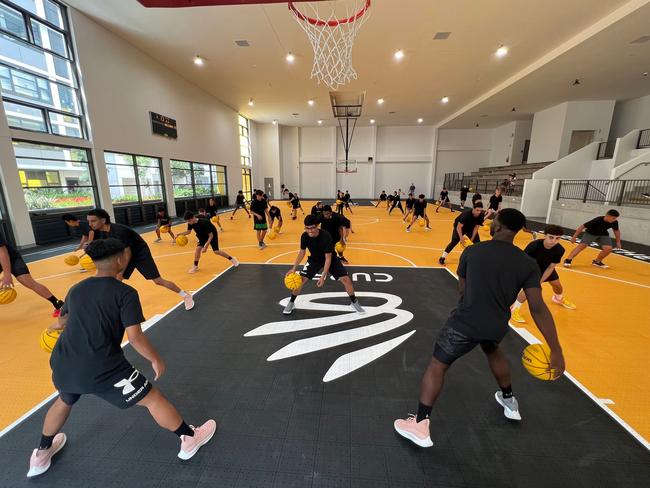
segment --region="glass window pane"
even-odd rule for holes
[[[143,156],[138,156],[140,155],[136,156],[136,164],[139,166],[156,167],[160,167],[160,161],[158,158]]]
[[[82,127],[80,118],[68,115],[60,114],[52,112],[49,112],[50,123],[52,132],[54,134],[80,138],[83,136],[82,131]]]
[[[212,195],[212,190],[211,185],[196,184],[195,189],[196,196],[207,196]]]
[[[138,172],[139,182],[141,186],[148,185],[162,185],[161,172],[159,168],[147,167],[141,167],[139,166],[137,170]]]
[[[173,188],[174,198],[194,198],[194,193],[192,185],[174,185]]]
[[[172,167],[171,171],[172,175],[172,182],[174,185],[179,184],[186,184],[191,185],[192,181],[191,175],[191,171],[188,169],[181,169]]]
[[[140,188],[143,201],[159,201],[163,200],[163,195],[162,186],[154,185],[142,185]]]
[[[108,177],[109,185],[136,185],[135,169],[131,166],[126,166],[107,164],[106,166]]]
[[[133,166],[134,164],[133,156],[131,155],[123,154],[119,153],[105,152],[104,155],[105,162],[108,164],[112,164],[127,165]]]
[[[189,162],[176,160],[170,160],[171,166],[172,169],[177,169],[190,170],[191,168],[191,163]]]
[[[240,136],[240,145],[243,149],[244,147],[248,148],[248,138],[244,136]]]
[[[194,180],[195,184],[211,184],[210,175],[210,170],[209,165],[195,163],[193,166],[194,172]]]
[[[54,81],[58,81],[69,86],[76,86],[72,74],[72,69],[69,61],[54,55],[45,52],[37,47],[4,34],[0,35],[0,60],[19,68],[27,70],[48,78]]]
[[[61,56],[68,57],[65,36],[59,32],[54,30],[39,22],[32,19],[31,21],[32,29],[34,36],[34,43],[39,46],[61,55]]]
[[[23,161],[27,158],[34,159],[42,159],[59,160],[52,163],[62,163],[69,161],[75,166],[79,164],[73,162],[85,162],[89,161],[87,149],[74,148],[14,141],[13,144],[15,156]],[[41,161],[36,161],[37,167],[44,163]]]
[[[7,118],[8,124],[10,127],[34,131],[47,132],[47,128],[45,123],[43,111],[40,109],[29,107],[6,101],[3,102],[3,103]]]
[[[38,17],[43,18],[62,29],[64,28],[63,17],[60,6],[50,0],[43,0],[44,12],[43,14],[38,7],[40,4],[40,0],[10,0],[15,4],[23,8]]]
[[[25,200],[29,210],[40,210],[68,208],[95,207],[95,202],[92,188],[48,188],[32,188],[24,190]]]
[[[3,4],[0,4],[0,28],[24,39],[28,38],[26,29],[23,18],[21,13]]]
[[[240,115],[238,117],[239,125],[247,127],[248,122],[246,118]]]
[[[136,186],[111,186],[110,189],[111,198],[114,205],[127,204],[139,203],[138,197],[137,190]]]

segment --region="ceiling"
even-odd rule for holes
[[[362,122],[363,126],[373,117],[379,125],[414,125],[419,117],[428,125],[442,124],[446,127],[493,127],[518,118],[530,118],[535,111],[568,100],[631,98],[650,93],[650,78],[641,75],[650,70],[650,44],[629,44],[633,39],[650,34],[650,0],[552,0],[523,2],[519,0],[481,0],[479,9],[476,0],[374,0],[368,21],[359,32],[352,55],[359,78],[341,89],[367,93]],[[327,125],[334,124],[329,99],[329,89],[310,78],[313,55],[308,39],[284,3],[167,9],[147,9],[135,0],[65,0],[70,4],[229,106],[255,121],[303,126],[315,125],[320,118]],[[500,59],[493,54],[500,45],[509,47],[509,55]],[[452,32],[447,40],[432,40],[438,31]],[[206,60],[203,68],[193,65],[193,57],[198,54]],[[289,51],[297,56],[293,66],[284,60]],[[392,56],[400,48],[406,55],[399,63]],[[251,47],[238,47],[234,41],[246,39]],[[450,98],[448,105],[440,102],[442,95]],[[570,85],[575,78],[581,78],[580,86]],[[375,102],[380,97],[386,100],[381,107]],[[309,98],[316,102],[312,108],[306,104]],[[253,107],[247,106],[251,97],[255,102]],[[630,14],[616,16],[624,9]],[[332,3],[320,2],[319,8]]]

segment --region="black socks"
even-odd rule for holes
[[[290,300],[290,302],[293,302],[291,303],[295,302],[295,301],[297,297],[297,296],[292,294]]]
[[[501,387],[502,392],[504,400],[505,399],[514,397],[513,396],[513,394],[511,385],[510,385],[506,387]]]
[[[200,261],[194,261],[194,266],[198,266],[199,262]]]
[[[181,426],[173,432],[179,437],[183,435],[192,437],[194,436],[194,432],[192,428],[184,421],[182,421]]]
[[[355,295],[353,294],[354,295],[349,295],[349,296],[351,303],[355,303],[357,300]]]
[[[432,406],[428,406],[423,404],[419,401],[418,410],[416,421],[419,422],[429,417],[432,411]]]
[[[52,446],[53,440],[55,436],[54,435],[50,436],[43,435],[41,436],[41,440],[39,446],[39,450],[44,450],[48,449]]]

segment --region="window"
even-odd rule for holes
[[[42,145],[19,141],[14,141],[13,145],[19,172],[20,179],[28,209],[32,211],[94,207],[96,190],[93,179],[88,151],[84,149],[59,146]]]
[[[171,167],[174,198],[192,198],[218,196],[227,194],[225,171],[225,166],[176,160],[171,160]]]
[[[160,158],[137,155],[105,152],[104,157],[106,164],[111,198],[114,205],[138,204],[164,201],[164,195],[161,164]]]
[[[65,16],[64,7],[52,0],[0,0],[0,89],[10,127],[79,138],[85,137],[85,132],[79,86],[71,48],[71,39]]]
[[[251,158],[251,149],[249,133],[249,120],[242,116],[240,114],[238,118],[239,124],[240,156],[242,171],[242,181],[243,179],[242,190],[247,200],[251,200],[252,196],[251,179],[251,169],[252,165]]]

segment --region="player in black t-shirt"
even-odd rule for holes
[[[237,195],[236,198],[235,207],[232,214],[230,218],[232,220],[238,209],[241,208],[247,213],[249,218],[251,218],[251,214],[247,208],[246,207],[246,202],[245,197],[242,190],[240,190]],[[255,197],[253,197],[254,201]]]
[[[351,221],[342,215],[337,213],[332,213],[332,209],[329,205],[323,207],[322,217],[318,220],[321,224],[321,230],[326,231],[330,234],[334,246],[334,248],[339,241],[345,247],[347,244],[347,240],[351,232]],[[344,264],[348,263],[347,259],[344,256],[344,251],[336,254]]]
[[[210,222],[214,225],[218,226],[218,228],[221,232],[225,232],[220,222],[220,220],[217,214],[213,216],[211,216],[205,208],[198,208],[196,217],[202,219],[208,220]],[[216,216],[216,222],[213,221],[213,220]]]
[[[273,225],[276,219],[278,221],[277,230],[279,234],[283,224],[283,220],[280,208],[272,204],[269,209],[269,213],[270,219],[269,224],[269,228],[273,230]]]
[[[166,208],[161,207],[157,209],[156,220],[156,225],[155,232],[158,238],[153,242],[158,242],[162,241],[160,228],[164,226],[169,228],[168,233],[172,240],[172,244],[175,244],[175,236],[172,230],[172,220],[165,209]]]
[[[183,298],[186,311],[194,308],[194,301],[191,295],[178,287],[174,282],[162,278],[146,242],[136,231],[129,227],[121,224],[111,222],[110,215],[103,209],[97,208],[90,211],[87,217],[89,225],[95,232],[95,239],[118,238],[126,247],[125,253],[129,258],[123,261],[125,266],[119,275],[119,279],[129,279],[136,268],[145,279],[176,293]]]
[[[179,236],[185,236],[194,231],[198,240],[197,246],[195,250],[193,265],[188,272],[192,274],[198,272],[198,266],[201,255],[207,252],[210,246],[214,253],[229,260],[235,268],[240,263],[233,257],[219,249],[218,238],[218,233],[216,228],[208,218],[200,218],[189,211],[185,213],[184,218],[188,225],[187,230],[179,234]]]
[[[156,381],[165,373],[165,363],[142,330],[141,325],[144,319],[137,291],[116,278],[129,259],[123,242],[110,238],[91,242],[86,251],[97,267],[97,275],[77,284],[69,290],[58,324],[50,329],[63,329],[50,358],[53,382],[59,394],[45,416],[39,447],[32,452],[28,477],[43,475],[50,467],[52,457],[65,446],[67,438],[62,429],[75,403],[84,395],[91,394],[120,409],[127,409],[135,405],[145,407],[159,426],[180,436],[181,448],[178,457],[185,460],[190,459],[215,433],[217,425],[213,419],[196,428],[189,427],[175,407],[150,380],[128,362],[121,347],[125,331],[131,346],[144,358],[150,361]],[[137,470],[137,463],[131,467]]]
[[[525,248],[524,252],[537,261],[541,274],[541,278],[540,283],[548,282],[552,287],[554,294],[551,299],[555,303],[569,309],[573,310],[577,307],[565,298],[559,276],[555,268],[560,262],[565,251],[560,242],[564,233],[562,227],[555,225],[547,225],[544,230],[545,238],[533,241]],[[517,299],[512,308],[512,320],[519,323],[525,323],[525,319],[521,315],[520,308],[526,300],[525,294],[520,292]]]
[[[353,212],[350,205],[351,200],[351,196],[348,190],[343,194],[342,192],[342,196],[341,199],[343,203],[344,208],[348,210],[352,215],[354,213]]]
[[[319,228],[319,221],[314,215],[309,215],[304,218],[305,232],[301,235],[300,250],[293,266],[286,274],[294,273],[304,258],[308,248],[310,254],[303,268],[299,273],[302,277],[302,285],[297,290],[293,290],[290,298],[283,311],[287,315],[291,314],[295,307],[295,302],[306,282],[314,278],[317,273],[322,269],[321,275],[317,284],[320,289],[325,283],[329,273],[344,286],[345,290],[350,298],[352,310],[361,313],[366,313],[357,300],[352,282],[339,258],[333,252],[333,241],[329,233]]]
[[[414,197],[413,193],[408,193],[408,197],[405,201],[406,212],[403,219],[403,222],[406,222],[409,217],[413,212],[414,205],[416,201]]]
[[[205,209],[209,217],[210,218],[211,218],[218,215],[218,207],[215,198],[209,198],[208,203],[208,204]]]
[[[454,220],[451,240],[445,249],[438,261],[440,265],[445,265],[445,260],[449,253],[454,249],[456,245],[460,243],[462,247],[465,247],[465,238],[468,237],[472,243],[478,243],[480,240],[478,232],[484,221],[482,202],[478,201],[471,210],[465,210]]]
[[[397,206],[403,214],[405,213],[401,202],[401,191],[394,191],[394,193],[392,197],[391,205],[388,211],[389,215]]]
[[[616,239],[616,248],[622,248],[621,235],[617,220],[620,214],[617,210],[612,209],[607,212],[605,216],[597,217],[585,223],[578,227],[572,237],[571,241],[574,245],[579,235],[584,231],[581,241],[570,253],[568,257],[564,260],[564,267],[570,267],[574,258],[592,243],[596,243],[602,248],[596,259],[592,260],[592,265],[604,269],[608,269],[607,265],[603,263],[603,259],[609,255],[613,249],[612,245],[612,241],[608,231],[611,227],[613,231]]]
[[[441,206],[444,206],[450,209],[452,214],[454,211],[450,202],[448,190],[444,187],[443,187],[441,191],[439,196],[439,200],[438,204],[436,208],[436,213],[438,213]]]
[[[501,188],[497,188],[494,193],[490,198],[488,207],[485,218],[488,219],[492,219],[497,212],[501,209],[501,205],[503,198],[501,194]]]
[[[12,276],[15,276],[17,281],[27,288],[49,301],[55,307],[52,317],[58,317],[63,303],[60,299],[53,295],[49,289],[35,280],[32,276],[25,262],[19,252],[7,242],[0,231],[0,272],[2,276],[0,279],[0,289],[11,288],[14,286]]]
[[[406,232],[410,232],[412,225],[420,218],[424,219],[425,225],[425,230],[431,230],[430,226],[430,222],[428,216],[426,212],[427,204],[424,194],[420,194],[417,199],[413,205],[413,217],[406,229]]]
[[[268,202],[263,197],[263,193],[261,190],[257,190],[250,204],[250,209],[253,216],[253,222],[259,247],[262,251],[267,245],[263,242],[268,231],[268,221],[270,221],[270,217],[268,209]]]
[[[429,416],[442,389],[446,372],[455,361],[479,345],[487,357],[487,361],[500,389],[495,394],[496,401],[503,407],[504,416],[513,420],[521,420],[517,400],[513,397],[509,361],[498,346],[509,330],[510,307],[521,289],[525,291],[535,323],[551,349],[550,370],[559,376],[565,369],[562,351],[557,335],[553,318],[543,300],[539,281],[540,275],[537,264],[512,242],[527,220],[519,210],[509,208],[501,211],[492,224],[491,233],[493,239],[470,247],[463,252],[458,269],[460,299],[458,305],[440,331],[434,347],[433,355],[422,378],[417,416],[394,421],[394,428],[401,435],[422,447],[432,446],[429,429]]]
[[[94,231],[91,230],[87,222],[80,221],[76,215],[67,213],[62,216],[62,220],[66,223],[66,225],[72,229],[77,229],[81,234],[81,240],[78,246],[75,251],[83,250],[89,243],[93,241],[94,237]]]
[[[467,198],[467,196],[470,190],[469,186],[465,184],[463,184],[460,189],[460,206],[461,210],[464,210],[465,206],[465,202]]]
[[[303,215],[305,214],[304,210],[302,208],[298,194],[297,193],[295,194],[291,194],[292,196],[290,200],[291,208],[292,206],[291,217],[294,221],[297,217],[297,210],[300,209]]]
[[[375,206],[377,209],[381,202],[387,202],[387,199],[388,197],[385,190],[382,190],[382,191]]]
[[[320,218],[321,215],[324,207],[322,202],[321,201],[317,201],[315,205],[312,208],[310,213]]]

